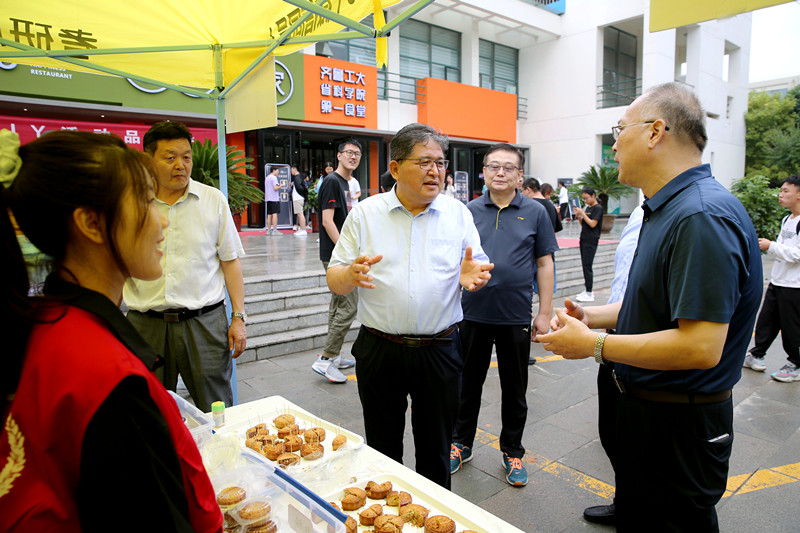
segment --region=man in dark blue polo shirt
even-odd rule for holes
[[[552,254],[558,247],[553,227],[546,210],[539,204],[518,192],[516,188],[524,163],[524,156],[518,148],[507,144],[498,144],[491,147],[484,158],[484,177],[488,193],[466,204],[472,215],[485,251],[495,265],[491,281],[479,292],[461,291],[464,320],[460,325],[464,364],[459,409],[451,449],[451,474],[471,459],[480,408],[482,389],[490,363],[493,344],[496,349],[502,395],[501,410],[502,428],[499,441],[508,483],[515,487],[527,484],[527,473],[522,461],[525,449],[522,445],[522,437],[527,415],[526,391],[531,338],[538,332],[548,332],[553,309],[552,304],[554,273]],[[531,307],[534,271],[540,288],[539,311],[534,320],[531,333]]]
[[[712,178],[709,166],[701,164],[701,155],[707,141],[704,110],[690,89],[675,82],[653,88],[633,102],[613,130],[621,183],[641,188],[646,197],[643,223],[623,302],[587,309],[568,301],[553,321],[554,333],[538,336],[545,348],[570,359],[594,356],[597,361],[612,360],[621,394],[617,402],[616,515],[617,531],[719,531],[715,506],[725,491],[733,436],[732,388],[740,378],[742,365],[762,293],[762,267],[756,232],[741,203]],[[616,328],[617,335],[607,337],[588,328]]]

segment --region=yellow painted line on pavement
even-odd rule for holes
[[[729,477],[723,498],[793,483],[800,481],[800,462],[766,469],[761,469],[749,474],[743,474]],[[601,497],[612,500],[615,490],[613,486],[585,474],[571,467],[526,450],[523,462],[532,465],[541,465],[542,470],[560,479]],[[474,442],[483,444],[499,451],[499,437],[478,427]],[[548,362],[563,360],[562,356],[536,357],[537,363]],[[356,381],[356,375],[348,375],[348,380]],[[494,361],[489,367],[496,367],[498,362]]]

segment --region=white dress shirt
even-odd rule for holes
[[[131,279],[125,284],[123,296],[128,308],[140,311],[154,310],[159,311],[176,308],[197,309],[221,301],[224,297],[224,276],[220,261],[229,261],[245,255],[243,248],[225,197],[218,189],[190,180],[186,192],[175,204],[171,205],[156,199],[159,209],[169,219],[170,225],[164,230],[165,236],[161,261],[163,273],[159,280],[145,281]]]
[[[360,255],[383,255],[383,259],[371,267],[370,274],[374,279],[375,289],[359,289],[358,320],[364,325],[390,334],[431,335],[442,331],[463,318],[461,306],[459,277],[462,260],[467,246],[471,246],[474,259],[480,262],[490,262],[481,247],[480,239],[471,214],[462,203],[444,195],[438,195],[425,210],[414,216],[402,205],[394,189],[388,193],[371,196],[354,206],[344,224],[329,265],[349,265]]]
[[[642,224],[644,212],[641,206],[637,206],[631,214],[625,227],[622,232],[614,257],[614,270],[615,276],[612,282],[611,289],[611,294],[607,303],[610,304],[622,301],[627,287],[630,268],[638,245],[638,240]]]

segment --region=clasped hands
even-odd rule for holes
[[[550,323],[553,333],[538,334],[534,340],[541,343],[545,349],[563,357],[567,359],[580,359],[593,356],[594,344],[597,334],[589,329],[589,322],[583,307],[574,303],[569,299],[565,299],[565,308],[558,308]]]

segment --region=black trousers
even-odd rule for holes
[[[465,320],[460,325],[461,339],[464,352],[464,363],[460,403],[452,441],[473,448],[480,409],[482,390],[491,360],[492,345],[496,346],[501,392],[501,419],[502,425],[499,442],[500,449],[510,457],[523,458],[525,450],[522,440],[527,414],[526,392],[528,381],[528,362],[531,342],[529,325],[497,325],[474,322]]]
[[[408,397],[411,396],[411,417],[417,472],[432,481],[450,489],[450,472],[449,451],[458,405],[462,365],[460,340],[457,329],[450,336],[452,344],[422,347],[404,346],[372,334],[362,326],[351,351],[355,357],[359,396],[362,406],[367,444],[398,462],[403,463],[403,438]]]
[[[623,393],[618,401],[616,495],[617,530],[621,532],[719,532],[715,506],[726,490],[728,468],[733,440],[733,415],[732,398],[719,403],[702,405],[665,403],[644,401]]]
[[[599,366],[597,379],[598,397],[598,431],[601,444],[608,457],[615,472],[616,472],[617,455],[616,430],[617,402],[620,396],[620,392],[615,383],[613,377],[614,363],[608,362]]]
[[[587,242],[583,240],[579,240],[579,247],[586,292],[593,292],[593,262],[598,246],[598,242]]]
[[[800,366],[800,288],[793,288],[774,286],[771,282],[766,291],[760,312],[755,327],[755,345],[749,352],[754,356],[763,358],[780,331],[784,350],[788,356],[788,360],[796,366]]]

